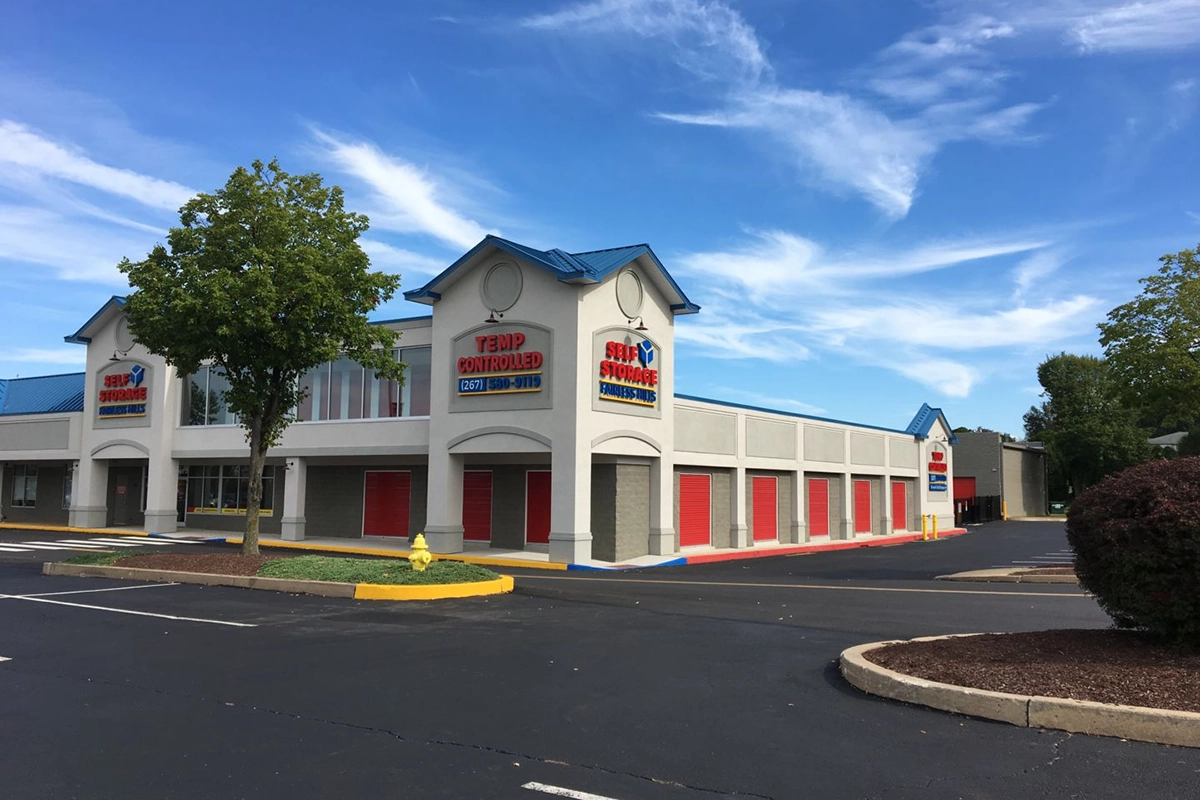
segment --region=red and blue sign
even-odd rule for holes
[[[648,407],[656,407],[658,396],[659,371],[649,366],[655,361],[655,351],[652,343],[645,339],[636,345],[613,341],[606,342],[605,355],[599,366],[599,399],[626,403]]]
[[[125,373],[111,373],[103,377],[103,386],[98,394],[98,415],[105,418],[141,417],[146,415],[146,402],[148,398],[148,387],[144,384],[146,375],[144,367],[135,364]]]

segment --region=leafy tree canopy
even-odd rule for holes
[[[209,363],[223,371],[230,383],[223,399],[245,426],[250,447],[251,485],[244,553],[256,553],[262,469],[267,449],[278,443],[304,393],[298,381],[305,372],[343,353],[386,378],[402,380],[403,366],[391,356],[396,333],[367,322],[367,313],[395,295],[400,278],[373,270],[357,239],[368,227],[367,217],[344,210],[342,189],[323,186],[319,174],[289,175],[274,161],[235,170],[223,188],[191,198],[180,210],[180,226],[170,229],[166,246],[158,245],[141,261],[123,260],[119,266],[133,289],[124,308],[137,341],[185,375]]]
[[[1146,432],[1138,426],[1136,414],[1121,403],[1116,383],[1106,362],[1100,358],[1062,353],[1048,358],[1038,366],[1038,377],[1047,398],[1040,407],[1032,407],[1025,417],[1027,439],[1045,442],[1052,474],[1056,472],[1076,493],[1106,476],[1151,457]]]
[[[1183,250],[1178,253],[1161,256],[1159,273],[1141,279],[1142,291],[1135,299],[1110,311],[1105,322],[1100,323],[1100,341],[1128,405],[1143,411],[1147,423],[1159,434],[1189,428],[1200,419],[1200,261],[1195,250]]]

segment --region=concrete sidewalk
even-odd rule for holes
[[[760,543],[746,548],[689,548],[685,553],[662,556],[642,556],[617,564],[590,560],[570,565],[549,561],[548,552],[492,548],[483,543],[467,542],[463,553],[437,554],[434,558],[495,567],[556,570],[621,570],[684,565],[776,556],[807,554],[865,547],[894,546],[923,540],[920,533],[900,532],[887,535],[860,535],[848,540],[831,540],[826,537],[801,544]],[[282,540],[279,535],[260,535],[260,547],[382,557],[406,558],[410,553],[407,539],[314,537],[296,542]],[[150,534],[144,531],[125,528],[109,528],[97,529],[0,523],[0,530],[52,531],[79,534],[136,536],[241,545],[242,536],[225,531],[215,531],[192,528],[170,534]],[[968,533],[964,527],[939,531],[939,540]]]

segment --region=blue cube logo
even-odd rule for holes
[[[134,365],[129,372],[130,383],[134,386],[140,386],[144,377],[144,368],[139,365]]]
[[[654,352],[653,345],[648,341],[642,341],[637,347],[638,358],[643,367],[648,367],[654,361]]]

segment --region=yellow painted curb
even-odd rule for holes
[[[76,534],[92,534],[110,536],[125,536],[148,537],[149,533],[142,531],[113,528],[91,528],[15,523],[0,523],[0,529],[32,531],[58,532]]]
[[[355,546],[313,544],[302,542],[259,541],[260,547],[265,547],[375,556],[407,559],[411,553],[407,551]],[[568,566],[564,563],[505,558],[454,554],[431,554],[434,560],[442,560],[488,566],[529,569],[566,570]],[[243,537],[226,537],[226,544],[240,545]]]
[[[500,576],[498,580],[463,583],[432,585],[386,585],[361,583],[356,586],[354,600],[386,600],[390,601],[427,600],[462,598],[491,595],[512,592],[514,584],[513,576]]]

